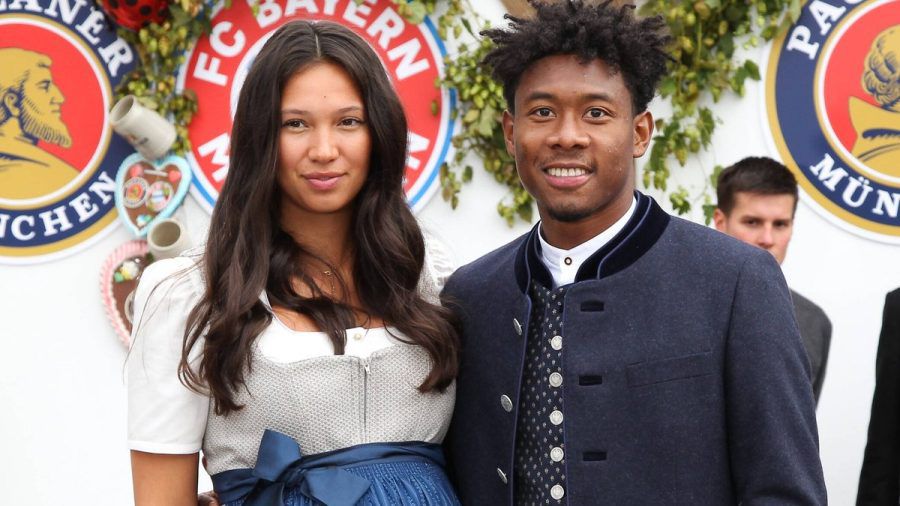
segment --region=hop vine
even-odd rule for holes
[[[671,117],[657,119],[653,145],[642,175],[644,186],[666,191],[674,210],[680,214],[689,213],[696,202],[701,202],[706,222],[710,221],[715,208],[710,195],[721,167],[715,167],[698,195],[692,195],[682,186],[670,191],[667,184],[671,174],[670,162],[674,158],[681,167],[685,166],[690,155],[708,149],[716,127],[720,122],[711,108],[703,104],[708,97],[716,104],[725,93],[733,93],[743,97],[746,79],[760,80],[759,66],[752,60],[736,61],[736,50],[742,46],[748,48],[772,39],[800,16],[800,0],[749,0],[734,1],[712,0],[648,0],[640,9],[642,15],[663,15],[674,38],[670,71],[660,84],[659,93],[672,107]]]
[[[747,79],[760,80],[759,66],[752,60],[736,61],[737,48],[752,47],[774,38],[800,16],[801,0],[645,0],[639,14],[663,16],[674,38],[669,72],[660,85],[660,96],[672,105],[672,115],[657,119],[653,145],[642,173],[643,186],[663,191],[678,214],[689,213],[697,203],[701,204],[708,223],[713,211],[710,194],[720,167],[713,168],[698,195],[683,187],[669,188],[673,160],[684,168],[691,156],[708,149],[719,120],[707,103],[715,103],[728,92],[743,96]],[[467,0],[392,0],[398,13],[412,23],[423,23],[427,17],[435,18],[439,36],[457,49],[445,58],[445,77],[434,84],[456,92],[458,99],[454,119],[460,120],[461,130],[451,139],[456,153],[440,167],[441,195],[455,209],[465,184],[471,181],[475,170],[484,170],[509,191],[497,205],[497,213],[511,225],[518,219],[529,223],[533,216],[533,200],[520,184],[512,157],[506,151],[500,119],[506,106],[500,85],[490,77],[490,71],[480,63],[493,44],[477,32],[490,27]],[[145,105],[172,119],[178,135],[174,149],[180,155],[191,149],[186,130],[197,110],[196,97],[191,90],[176,91],[175,77],[187,51],[210,26],[209,11],[203,0],[178,0],[170,5],[170,18],[159,24],[149,24],[135,33],[120,28],[118,33],[137,49],[139,65],[117,89],[117,98],[132,93]],[[474,153],[480,159],[475,168],[467,154]],[[432,104],[432,113],[437,114],[437,104]]]
[[[121,27],[117,27],[118,34],[135,48],[138,56],[138,65],[122,81],[115,91],[116,101],[129,94],[135,95],[141,104],[172,120],[177,136],[172,149],[180,155],[190,150],[187,129],[197,109],[197,97],[191,90],[177,91],[176,78],[179,67],[185,62],[185,54],[196,42],[201,35],[209,30],[209,16],[203,0],[177,0],[169,5],[169,18],[160,23],[150,23],[134,32]]]

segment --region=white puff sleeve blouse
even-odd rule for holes
[[[180,381],[178,372],[188,314],[202,297],[204,286],[196,255],[156,261],[145,269],[135,294],[133,343],[126,362],[126,377],[128,396],[128,443],[131,450],[165,454],[191,454],[201,450],[207,423],[210,400],[208,395],[191,390]],[[256,349],[274,362],[288,362],[334,354],[328,336],[321,332],[296,332],[274,318],[272,322],[257,339]],[[426,300],[432,303],[439,303],[439,293],[454,268],[454,263],[445,246],[426,231],[426,256],[424,270],[419,288]],[[349,329],[345,354],[365,357],[378,350],[395,344],[401,335],[394,329],[358,329]],[[203,346],[202,337],[189,355],[189,362],[196,372]],[[264,292],[260,299],[268,305]]]
[[[168,454],[188,454],[198,452],[201,447],[209,403],[209,396],[189,390],[180,380],[178,372],[188,314],[200,299],[203,288],[199,270],[193,258],[179,257],[155,262],[147,267],[143,273],[134,298],[134,329],[132,337],[133,344],[126,362],[126,378],[128,393],[128,439],[131,450]],[[192,364],[198,364],[200,346],[196,346],[190,357]]]

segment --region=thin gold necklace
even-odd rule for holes
[[[330,289],[329,294],[333,296],[335,294],[335,290],[334,277],[333,272],[330,270],[325,270],[321,272],[328,280],[330,285]]]

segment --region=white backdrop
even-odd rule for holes
[[[62,260],[31,266],[0,266],[0,345],[0,399],[4,408],[0,417],[0,466],[1,502],[5,504],[49,505],[61,501],[82,505],[118,505],[131,503],[130,469],[125,439],[125,394],[121,375],[126,352],[105,319],[98,290],[98,269],[108,254],[131,237],[121,226],[91,246]],[[900,271],[897,261],[900,248],[863,239],[836,227],[814,212],[804,198],[798,208],[794,239],[783,267],[790,285],[819,304],[832,319],[834,330],[831,353],[818,414],[822,456],[831,504],[848,506],[854,502],[874,381],[874,359],[885,292],[900,285]],[[436,196],[421,213],[422,219],[446,241],[460,262],[467,262],[527,231],[526,223],[510,228],[495,213],[496,203],[505,192],[485,173],[477,170],[472,183],[465,187],[456,212]],[[730,163],[748,154],[778,155],[769,148],[760,83],[749,83],[745,100],[727,98],[715,109],[724,122],[718,129],[712,151],[683,170],[674,170],[676,181],[697,187],[702,179],[697,168]],[[198,238],[204,234],[208,217],[190,197],[177,215],[186,221],[191,234]],[[478,3],[484,15],[496,22],[500,19],[499,2]],[[764,49],[750,51],[747,56],[764,63]],[[664,111],[657,103],[650,110]],[[207,479],[200,488],[209,488]]]

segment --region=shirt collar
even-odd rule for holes
[[[634,195],[637,201],[637,205],[633,215],[622,230],[606,244],[594,253],[584,262],[576,275],[575,282],[604,279],[628,268],[650,251],[663,235],[673,218],[650,197],[635,190]],[[516,283],[522,293],[526,294],[533,281],[548,287],[553,284],[550,275],[540,258],[538,235],[539,224],[536,224],[522,239],[517,246],[513,266]]]
[[[609,227],[594,237],[568,250],[555,247],[549,244],[543,237],[542,233],[538,230],[539,249],[541,261],[549,273],[553,284],[552,288],[566,285],[574,282],[579,269],[588,258],[602,248],[624,228],[635,212],[637,201],[635,197],[626,213]]]

